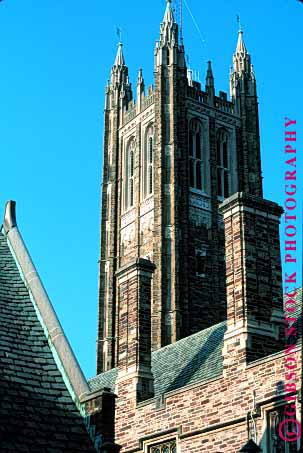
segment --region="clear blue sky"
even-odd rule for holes
[[[0,4],[0,132],[1,155],[0,204],[3,210],[6,199],[17,200],[17,216],[20,229],[69,339],[87,376],[95,374],[95,352],[97,308],[100,201],[104,88],[116,51],[116,25],[123,29],[124,52],[133,83],[139,67],[143,68],[147,85],[153,82],[153,51],[165,7],[165,0],[149,2],[141,0],[105,2],[101,0],[65,0],[60,2],[51,0],[4,0]],[[295,0],[237,0],[209,2],[198,0],[187,0],[205,39],[204,45],[185,7],[184,12],[184,29],[185,45],[192,66],[204,81],[207,59],[212,59],[217,90],[228,91],[228,75],[237,38],[236,14],[240,14],[247,47],[252,56],[258,84],[265,197],[279,202],[283,201],[283,120],[285,115],[298,119],[300,166],[302,170],[303,97],[302,80],[303,70],[302,47],[303,5]]]

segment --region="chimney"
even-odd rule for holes
[[[279,233],[279,227],[280,219],[283,209],[275,203],[253,195],[241,192],[233,195],[227,199],[221,204],[220,209],[224,219],[225,233],[227,306],[227,329],[224,342],[224,366],[228,367],[238,362],[248,362],[278,351],[283,347],[283,305],[282,276]]]
[[[151,398],[154,394],[153,382],[153,376],[151,370],[151,280],[155,265],[146,259],[138,258],[133,262],[123,267],[117,272],[118,290],[118,309],[117,307],[119,337],[117,346],[118,354],[118,377],[117,382],[118,390],[118,394],[123,393],[121,385],[131,380],[134,385],[135,393],[132,397],[138,402]]]

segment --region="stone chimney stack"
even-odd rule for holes
[[[241,361],[248,362],[277,351],[283,347],[282,337],[283,317],[283,302],[282,277],[279,232],[279,220],[283,211],[281,207],[277,204],[243,192],[232,195],[219,206],[224,218],[225,232],[227,307],[227,330],[225,335],[224,358],[225,367],[232,365],[238,348],[238,353],[240,348],[243,354]]]
[[[117,359],[118,367],[118,378],[117,383],[119,395],[123,394],[123,387],[131,386],[135,393],[132,397],[138,402],[145,400],[152,397],[154,393],[153,382],[153,376],[151,370],[151,282],[154,266],[150,261],[138,257],[135,261],[122,268],[117,272],[118,290],[118,332],[117,347],[118,355]]]

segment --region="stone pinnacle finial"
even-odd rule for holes
[[[142,84],[143,82],[143,72],[141,67],[138,72],[138,75],[137,84]]]
[[[212,66],[211,61],[208,61],[207,76],[209,77],[213,77]]]
[[[210,102],[212,103],[215,95],[214,80],[214,78],[212,68],[211,61],[208,61],[208,65],[207,69],[206,80],[205,84],[206,92],[208,93]]]
[[[238,33],[238,40],[237,44],[236,53],[242,53],[243,55],[247,54],[247,50],[244,42],[243,35],[243,31],[240,29]]]
[[[122,48],[123,46],[122,42],[119,42],[118,45],[118,49],[115,61],[115,66],[123,66],[125,65],[125,61]]]
[[[174,21],[174,17],[171,3],[173,2],[170,0],[166,0],[166,9],[163,22],[166,23],[173,23]]]
[[[240,73],[245,72],[249,74],[251,70],[251,61],[250,56],[247,50],[243,37],[243,32],[241,29],[238,33],[238,39],[235,53],[233,57],[233,67],[235,72]]]

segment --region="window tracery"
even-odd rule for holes
[[[143,182],[143,198],[145,198],[152,194],[154,189],[153,185],[154,163],[154,130],[151,124],[147,129],[145,135],[144,145],[143,162],[143,172],[142,176]]]
[[[177,453],[176,446],[176,441],[174,440],[172,441],[167,441],[157,445],[153,446],[152,445],[149,449],[149,453]]]
[[[202,125],[198,120],[195,119],[190,122],[189,131],[189,179],[190,187],[198,190],[205,191],[205,165],[203,153],[203,148]]]
[[[218,197],[222,198],[226,198],[230,196],[230,175],[229,154],[228,133],[224,130],[220,130],[217,137],[217,183]]]
[[[131,140],[128,144],[125,154],[124,171],[124,211],[134,206],[134,173],[135,151],[135,141]]]

